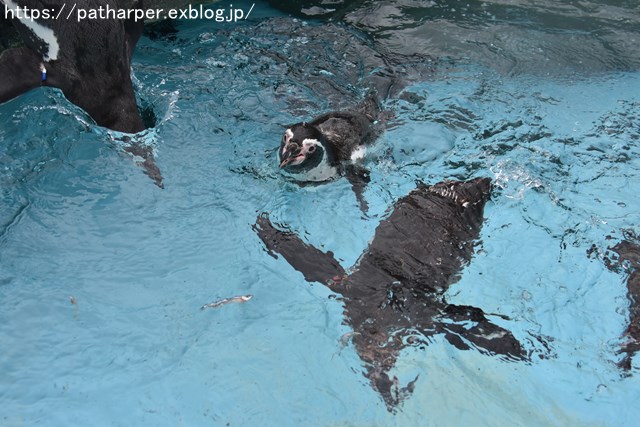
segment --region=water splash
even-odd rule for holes
[[[516,162],[510,159],[498,160],[496,164],[488,168],[495,175],[494,185],[502,189],[501,195],[508,198],[518,200],[523,199],[527,190],[533,188],[542,188],[542,181],[534,176],[532,172],[523,165]]]

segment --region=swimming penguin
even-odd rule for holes
[[[427,347],[436,335],[441,335],[451,344],[461,350],[476,349],[485,354],[496,355],[515,361],[530,359],[519,341],[506,329],[492,322],[481,309],[471,306],[450,304],[446,300],[447,289],[460,278],[459,272],[471,259],[482,224],[484,207],[490,195],[490,179],[478,178],[467,182],[446,181],[433,185],[422,184],[395,203],[389,217],[380,222],[370,243],[353,267],[346,269],[328,252],[324,252],[306,243],[294,233],[274,227],[265,213],[259,216],[253,227],[273,258],[281,256],[309,282],[320,282],[343,298],[345,323],[352,328],[352,342],[366,369],[365,375],[391,411],[413,390],[415,380],[400,388],[397,379],[388,377],[402,349],[411,346]]]
[[[358,162],[364,157],[366,146],[378,137],[382,130],[383,113],[375,95],[371,94],[353,111],[330,112],[320,116],[309,122],[301,122],[288,127],[283,135],[278,153],[279,166],[285,174],[300,182],[325,182],[343,174],[350,182],[363,211],[367,209],[362,193],[369,180],[368,171]]]

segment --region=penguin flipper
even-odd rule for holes
[[[14,48],[6,50],[0,54],[0,86],[0,104],[8,101],[41,85],[42,80],[40,66],[41,60],[40,56],[29,48],[23,47],[21,48]]]
[[[364,197],[364,191],[367,185],[370,181],[370,175],[367,169],[360,165],[354,164],[345,166],[345,176],[350,183],[362,212],[366,214],[368,211],[368,204]]]
[[[296,270],[302,274],[308,282],[320,282],[331,288],[346,274],[343,268],[330,251],[325,253],[314,247],[305,243],[294,233],[290,231],[283,231],[275,228],[271,222],[267,213],[262,213],[257,217],[256,222],[252,227],[266,246],[267,253],[275,258],[280,255]]]
[[[529,359],[520,343],[511,332],[493,323],[486,318],[483,311],[477,307],[448,304],[444,309],[442,321],[436,323],[437,330],[443,333],[450,344],[461,350],[468,350],[471,344],[483,353],[501,356],[509,360],[525,360]],[[469,328],[469,323],[475,323],[475,325]]]

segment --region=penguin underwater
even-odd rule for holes
[[[616,272],[624,271],[627,275],[626,281],[627,295],[629,306],[628,323],[624,335],[624,341],[618,353],[624,355],[618,366],[625,371],[625,375],[629,375],[633,367],[633,359],[636,353],[640,351],[640,237],[632,230],[622,230],[624,238],[614,246],[608,248],[603,259],[606,267],[610,270]],[[590,256],[597,251],[593,244]]]
[[[40,86],[59,88],[67,99],[87,112],[99,126],[124,133],[136,133],[146,129],[137,105],[131,77],[131,61],[135,47],[142,33],[144,24],[143,20],[132,17],[128,19],[67,19],[63,2],[48,2],[40,0],[1,0],[2,6],[26,46],[7,49],[0,54],[0,103],[6,102]],[[132,145],[124,150],[143,158],[142,167],[158,186],[162,187],[162,177],[154,161],[153,151],[148,147]],[[92,9],[108,6],[118,10],[119,0],[79,0],[73,3],[77,8]],[[61,12],[64,16],[59,19],[32,19],[24,14],[24,10],[39,11],[42,17],[45,11],[55,16]],[[130,2],[132,9],[143,9],[142,0]],[[22,14],[17,13],[18,9],[23,10]],[[67,4],[69,11],[72,4]]]
[[[384,401],[389,411],[393,412],[399,403],[412,392],[417,378],[400,389],[397,378],[388,376],[401,350],[409,346],[426,347],[435,335],[442,335],[452,345],[461,350],[476,349],[483,353],[514,361],[529,359],[518,340],[507,330],[491,322],[480,308],[447,303],[445,294],[450,285],[458,281],[460,271],[471,259],[482,224],[484,207],[490,196],[490,180],[486,177],[467,181],[446,181],[433,185],[419,184],[417,188],[395,202],[391,214],[377,226],[373,238],[354,266],[345,270],[329,251],[325,253],[307,244],[294,233],[274,227],[266,213],[259,215],[253,228],[266,247],[267,253],[275,258],[282,257],[309,282],[320,282],[340,296],[344,306],[344,323],[353,329],[352,338],[355,349],[365,366],[364,374]]]
[[[327,181],[343,175],[349,180],[362,210],[366,212],[367,206],[362,196],[365,186],[370,180],[368,171],[358,162],[364,157],[366,146],[373,142],[382,132],[385,115],[382,111],[375,95],[369,94],[362,103],[353,110],[326,113],[308,122],[301,122],[287,127],[283,135],[278,152],[279,166],[284,174],[299,182],[306,183],[318,183]]]

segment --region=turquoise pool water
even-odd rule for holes
[[[340,425],[633,426],[640,419],[637,356],[634,369],[625,374],[616,366],[629,314],[625,275],[608,270],[600,258],[587,255],[593,244],[602,252],[640,223],[640,56],[638,49],[640,18],[633,2],[541,4],[494,2],[465,5],[363,2],[333,21],[293,18],[260,2],[246,22],[222,25],[205,21],[179,21],[175,37],[142,38],[134,59],[135,84],[142,103],[155,113],[157,126],[134,138],[154,147],[166,188],[158,189],[123,148],[122,136],[92,125],[88,117],[53,90],[35,90],[0,107],[0,425],[136,425],[293,426]],[[416,179],[430,182],[490,175],[496,184],[475,257],[446,295],[450,303],[471,305],[509,317],[491,319],[512,332],[534,356],[530,363],[516,363],[456,348],[437,337],[427,348],[404,350],[393,373],[405,384],[419,374],[413,394],[392,414],[362,375],[363,365],[351,344],[345,345],[342,306],[323,285],[308,283],[283,260],[269,257],[251,227],[260,211],[299,232],[308,242],[334,252],[346,268],[356,261],[392,202],[412,190]],[[384,63],[397,73],[405,95],[393,92],[384,104],[397,115],[392,127],[378,140],[367,161],[372,180],[365,194],[371,210],[363,216],[345,178],[315,187],[299,187],[279,175],[274,154],[284,125],[357,102],[365,90],[359,83],[377,74]],[[246,293],[254,296],[250,301],[201,311],[202,304]]]

